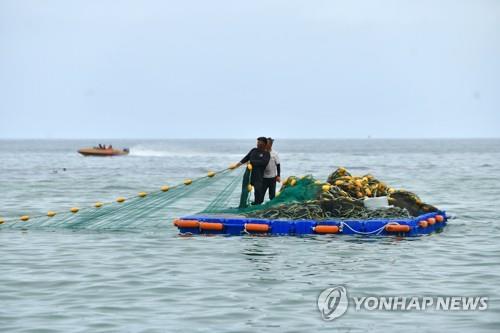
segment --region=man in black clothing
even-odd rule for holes
[[[250,179],[250,184],[253,185],[255,193],[255,199],[254,204],[260,204],[264,201],[264,197],[265,193],[263,187],[264,170],[269,162],[270,158],[270,153],[266,150],[267,144],[267,139],[264,137],[259,137],[257,140],[257,147],[250,150],[246,156],[233,167],[238,167],[245,163],[249,162],[252,166],[251,178]]]

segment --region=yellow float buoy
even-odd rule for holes
[[[94,207],[98,208],[102,207],[103,203],[101,202],[96,202],[94,205]]]
[[[209,177],[214,177],[215,176],[215,172],[211,171],[209,171],[207,175]]]
[[[52,211],[48,211],[47,214],[48,217],[52,217],[56,215],[56,212]]]
[[[139,197],[143,197],[147,196],[147,193],[145,192],[139,192],[138,195]]]
[[[330,190],[331,186],[332,185],[326,184],[325,183],[322,187],[322,189],[324,192],[328,192]]]
[[[293,186],[295,186],[297,182],[297,180],[295,179],[291,179],[290,181],[290,185]]]
[[[319,180],[316,180],[314,183],[317,185],[321,185],[323,183]]]
[[[193,182],[192,181],[191,179],[188,179],[184,180],[184,182],[185,185],[189,185]]]
[[[252,192],[253,188],[253,186],[249,184],[247,187],[247,191],[250,192]]]
[[[28,215],[24,215],[20,217],[20,220],[23,221],[28,221],[30,217]]]
[[[70,210],[71,213],[77,213],[79,210],[80,209],[76,207],[72,207]]]
[[[161,187],[161,191],[166,192],[169,190],[169,186],[166,185]]]
[[[253,167],[251,163],[249,163],[247,164],[247,168],[250,172],[253,168]]]
[[[341,180],[336,180],[335,182],[335,186],[336,184],[338,186],[343,184],[343,181]]]
[[[3,224],[5,222],[4,219],[0,218],[0,224]]]
[[[123,197],[118,197],[116,200],[116,202],[121,203],[123,203],[126,199]]]

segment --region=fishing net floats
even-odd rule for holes
[[[166,192],[186,186],[188,186],[202,179],[213,178],[217,175],[237,168],[232,165],[230,167],[217,171],[208,171],[206,175],[204,176],[193,179],[189,178],[185,179],[182,183],[171,186],[165,185],[161,186],[159,191],[154,191],[150,193],[144,191],[138,192],[136,196],[130,197],[119,197],[114,200],[116,201],[104,202],[99,201],[93,204],[92,208],[98,209],[115,203],[121,204],[126,202],[129,200],[137,198],[144,198],[159,193]],[[13,222],[17,221],[26,222],[37,219],[46,218],[50,219],[59,216],[71,216],[80,212],[80,207],[71,207],[67,212],[57,212],[50,209],[46,214],[34,215],[21,215],[18,220],[7,220],[1,217],[0,218],[0,225],[9,222]],[[249,169],[251,169],[250,165]]]

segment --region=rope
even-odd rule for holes
[[[387,225],[399,225],[399,223],[395,222],[389,222],[384,225],[378,229],[375,230],[370,232],[362,232],[354,229],[350,226],[344,222],[341,222],[341,228],[342,228],[346,227],[352,231],[356,234],[367,235],[375,234],[378,235],[384,230]]]

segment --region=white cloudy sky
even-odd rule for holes
[[[117,138],[254,137],[263,134],[283,138],[318,137],[349,138],[384,137],[498,137],[500,133],[500,0],[415,0],[275,1],[271,0],[235,1],[200,1],[25,0],[0,0],[0,138]]]

